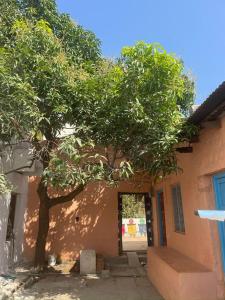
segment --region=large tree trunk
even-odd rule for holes
[[[46,242],[48,234],[49,226],[49,200],[47,192],[47,188],[44,183],[42,179],[39,184],[37,192],[38,192],[40,202],[39,213],[39,217],[38,232],[36,244],[35,255],[35,259],[34,264],[35,262],[35,267],[39,269],[39,270],[43,270],[45,265],[45,250]]]
[[[44,269],[46,264],[45,255],[45,250],[46,244],[49,228],[49,212],[50,208],[56,205],[65,203],[70,201],[74,199],[77,195],[83,191],[84,187],[84,185],[78,185],[73,191],[66,195],[54,198],[49,198],[46,185],[45,184],[41,178],[37,191],[39,196],[40,201],[39,216],[38,234],[36,243],[35,256],[34,266],[40,271]]]

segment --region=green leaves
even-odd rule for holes
[[[12,188],[11,184],[10,184],[5,176],[5,175],[0,173],[0,195],[3,195],[11,192]]]
[[[137,195],[132,194],[130,195],[123,195],[122,206],[123,206],[122,213],[123,218],[145,218],[145,210],[144,197],[141,195],[135,194]]]
[[[33,22],[37,20],[44,20],[46,21],[56,37],[61,41],[63,49],[70,57],[73,63],[82,64],[89,68],[92,63],[96,61],[100,58],[100,41],[96,38],[95,34],[88,30],[86,30],[81,26],[77,24],[71,19],[69,15],[59,13],[57,10],[56,4],[54,0],[41,0],[37,1],[25,0],[20,1],[19,10],[22,15]]]
[[[71,186],[75,186],[78,184],[86,185],[89,181],[103,180],[104,176],[104,164],[102,160],[105,157],[98,155],[99,154],[94,155],[95,152],[93,142],[91,141],[86,141],[71,135],[61,140],[58,146],[51,154],[51,158],[49,166],[44,172],[45,180],[46,184],[63,189]]]
[[[63,49],[60,42],[54,35],[47,22],[40,20],[35,25],[27,21],[23,21],[19,20],[14,23],[13,28],[15,35],[13,43],[13,47],[9,46],[4,47],[4,54],[1,58],[0,73],[0,82],[1,92],[0,101],[2,112],[1,118],[5,129],[8,125],[8,132],[11,137],[14,136],[21,138],[21,132],[23,136],[30,136],[30,131],[41,131],[44,136],[48,128],[55,135],[64,128],[65,122],[70,122],[71,110],[71,103],[76,103],[76,83],[82,75],[81,71],[77,72],[74,66],[72,66]],[[13,130],[12,118],[20,127],[19,137],[18,135],[18,128]],[[10,113],[13,115],[11,119]]]
[[[127,161],[122,161],[120,164],[119,174],[119,178],[122,179],[129,179],[133,174],[134,176],[134,171],[132,167],[131,163],[130,163]]]
[[[73,22],[68,15],[59,13],[54,0],[25,0],[17,1],[11,0],[0,4],[0,140],[8,142],[12,139],[29,141],[33,147],[38,159],[43,163],[46,184],[63,188],[96,180],[105,180],[112,182],[130,178],[135,171],[145,171],[154,176],[165,175],[177,169],[174,146],[180,139],[184,121],[194,96],[194,84],[184,72],[183,63],[173,55],[169,54],[159,45],[140,42],[134,46],[124,48],[118,60],[112,61],[100,57],[99,41],[94,34]],[[68,124],[73,130],[69,136],[63,139],[59,136]]]
[[[184,115],[187,115],[189,107],[192,105],[194,96],[193,87],[193,83],[184,72],[184,68],[182,62],[173,55],[167,53],[161,46],[153,44],[147,44],[143,42],[139,42],[134,47],[125,47],[122,51],[121,57],[115,62],[105,62],[104,68],[99,68],[99,73],[90,80],[87,81],[87,87],[96,91],[91,102],[90,99],[90,92],[86,105],[86,112],[91,114],[87,116],[87,123],[92,126],[93,130],[94,138],[100,144],[106,146],[110,145],[121,150],[124,155],[132,164],[134,170],[145,170],[149,172],[154,176],[161,173],[165,175],[176,169],[176,163],[174,146],[180,139],[180,133],[182,129],[184,121]]]

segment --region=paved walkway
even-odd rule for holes
[[[122,238],[123,246],[123,250],[126,251],[146,251],[148,246],[147,245],[147,237],[124,237]]]

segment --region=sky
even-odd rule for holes
[[[149,43],[156,42],[160,43],[168,52],[174,53],[184,61],[185,69],[189,72],[196,82],[196,103],[202,103],[225,79],[225,0],[56,0],[60,11],[69,13],[74,20],[84,27],[94,32],[101,41],[102,45],[102,54],[107,57],[117,58],[123,46],[133,46],[136,42],[141,40]]]

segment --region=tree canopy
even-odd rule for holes
[[[123,195],[122,202],[122,218],[146,218],[145,211],[145,200],[143,195],[133,194],[129,194],[131,195]]]
[[[193,83],[184,71],[183,62],[158,45],[139,42],[135,46],[122,48],[121,56],[115,61],[101,57],[100,43],[93,33],[76,24],[68,15],[59,13],[54,0],[10,0],[0,2],[0,139],[4,145],[10,145],[11,141],[29,143],[32,155],[32,163],[38,161],[42,164],[43,172],[38,190],[40,201],[40,220],[49,220],[49,210],[52,206],[72,200],[90,181],[103,180],[113,182],[128,178],[136,172],[146,172],[154,176],[169,174],[177,169],[174,145],[179,141],[185,115],[193,102],[194,92]],[[36,256],[36,260],[44,262],[43,253],[49,225],[42,225],[39,220],[39,232],[37,244],[42,253]],[[68,195],[53,198],[47,193],[50,186],[63,190],[67,189],[72,190]],[[6,178],[1,174],[0,183],[3,187]],[[68,126],[71,133],[62,134]]]
[[[91,141],[97,145],[110,148],[111,151],[119,152],[131,163],[134,168],[144,169],[152,174],[169,173],[177,168],[173,148],[178,139],[178,134],[181,129],[183,118],[193,101],[193,83],[184,72],[183,62],[167,52],[159,45],[140,42],[132,47],[123,48],[120,58],[116,61],[110,61],[100,57],[99,40],[89,31],[85,30],[70,19],[68,15],[58,13],[54,0],[30,1],[20,1],[10,0],[9,3],[1,2],[1,19],[0,26],[2,34],[0,39],[1,45],[0,83],[1,119],[1,129],[0,136],[1,140],[16,138],[37,143],[43,139],[50,140],[56,139],[60,132],[67,124],[75,128],[77,137]]]
[[[153,44],[147,44],[143,42],[138,42],[135,46],[123,48],[121,56],[116,63],[107,63],[107,71],[105,66],[100,70],[100,74],[89,79],[85,83],[95,87],[95,95],[92,99],[87,93],[85,114],[89,116],[86,123],[92,126],[95,137],[99,144],[106,146],[113,145],[114,149],[120,150],[132,163],[135,169],[140,170],[145,170],[154,176],[160,174],[166,174],[170,173],[176,169],[176,161],[174,149],[174,145],[179,141],[179,134],[182,130],[185,119],[184,118],[193,102],[194,94],[193,83],[184,72],[184,67],[182,61],[178,59],[173,55],[167,53],[161,46]],[[96,111],[96,118],[93,119],[93,111]],[[86,107],[90,107],[89,111]]]

